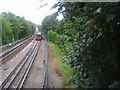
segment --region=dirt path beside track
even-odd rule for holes
[[[63,88],[63,73],[60,67],[60,64],[57,59],[55,55],[54,54],[54,48],[51,47],[49,43],[49,55],[48,68],[48,87],[51,88]]]

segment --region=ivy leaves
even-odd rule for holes
[[[84,88],[85,87],[108,87],[115,81],[120,79],[119,77],[120,73],[118,73],[120,66],[118,63],[119,54],[118,54],[120,50],[118,46],[119,45],[120,37],[119,38],[120,31],[118,30],[119,24],[116,24],[116,22],[119,22],[120,18],[118,15],[120,10],[120,6],[119,3],[79,3],[81,2],[70,3],[66,2],[68,3],[59,3],[54,6],[58,8],[58,12],[62,12],[66,22],[65,23],[64,25],[65,29],[64,28],[65,32],[64,34],[70,36],[71,38],[71,44],[67,46],[71,47],[70,48],[68,55],[68,57],[71,63],[71,66],[75,68],[76,73],[75,77],[72,77],[75,79],[75,83],[80,87]],[[116,73],[116,76],[114,76],[114,73]],[[65,8],[64,10],[62,9]],[[119,84],[114,84],[117,85]]]

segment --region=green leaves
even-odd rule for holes
[[[6,44],[12,42],[13,36],[12,34],[11,23],[7,21],[3,16],[2,19],[2,44]]]
[[[96,11],[97,13],[101,13],[101,9],[103,8],[99,7]]]
[[[78,86],[79,87],[85,88],[92,87],[108,87],[111,85],[110,87],[116,86],[115,87],[119,85],[119,82],[116,83],[115,81],[120,81],[120,64],[118,64],[119,62],[120,56],[119,52],[120,52],[119,44],[120,40],[120,30],[117,30],[120,28],[120,24],[117,24],[117,22],[120,22],[120,4],[118,3],[83,3],[79,2],[75,3],[76,2],[72,3],[67,2],[67,3],[60,4],[59,2],[58,7],[58,12],[62,11],[65,19],[64,22],[64,28],[62,27],[57,30],[62,30],[62,33],[67,36],[71,38],[69,41],[71,43],[68,45],[69,49],[66,49],[68,53],[66,54],[69,60],[72,67],[75,68],[76,75],[73,78]],[[113,83],[113,86],[111,84]],[[64,10],[62,9],[65,8]]]
[[[45,36],[49,30],[51,30],[55,31],[56,29],[57,21],[56,17],[56,13],[45,17],[42,23],[41,30],[42,28],[42,32],[44,32]]]
[[[58,40],[58,36],[57,33],[51,30],[49,32],[48,30],[47,36],[49,41],[53,42],[54,43]]]
[[[63,52],[66,58],[67,57],[68,58],[69,62],[76,72],[74,77],[72,78],[74,82],[78,87],[87,88],[92,87],[90,88],[98,87],[96,88],[107,87],[118,87],[120,79],[120,59],[120,53],[119,55],[120,49],[120,43],[119,45],[120,39],[120,29],[119,31],[120,26],[119,21],[120,23],[120,3],[89,3],[91,2],[83,3],[79,2],[69,3],[70,2],[64,3],[59,3],[54,6],[54,7],[58,8],[58,12],[56,13],[63,13],[64,19],[54,24],[52,23],[50,24],[48,23],[54,19],[48,19],[48,18],[44,21],[43,22],[43,30],[47,32],[46,33],[50,30],[54,30],[52,31],[59,33],[58,38],[60,42],[60,39],[63,43],[59,45]],[[52,33],[50,34],[49,32],[49,37],[51,35],[52,37]]]
[[[3,45],[17,40],[25,37],[31,34],[33,34],[33,32],[35,29],[35,25],[31,22],[26,20],[22,17],[16,16],[12,13],[8,12],[9,13],[3,12],[1,15],[3,19],[2,20],[2,33]]]

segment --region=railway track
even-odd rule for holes
[[[14,56],[20,51],[34,39],[34,36],[31,37],[26,40],[21,44],[20,45],[13,48],[0,56],[0,65],[4,64],[4,63]]]
[[[8,89],[12,88],[21,89],[27,76],[29,72],[29,70],[30,70],[36,56],[39,49],[41,43],[40,42],[36,42],[34,45],[25,56],[14,69],[9,75],[6,79],[5,79],[0,87],[2,89]]]

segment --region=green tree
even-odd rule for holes
[[[53,15],[49,15],[45,17],[42,23],[42,28],[41,26],[42,33],[43,31],[46,36],[47,32],[51,30],[56,31],[56,27],[58,19],[57,21],[56,16],[56,14],[51,14]]]
[[[19,39],[20,27],[19,19],[15,18],[17,17],[12,13],[8,12],[9,13],[3,12],[2,14],[11,24],[11,26],[12,32],[14,36],[13,40],[15,41]]]
[[[71,66],[75,69],[76,73],[76,75],[72,78],[76,80],[75,81],[74,83],[83,88],[88,87],[95,87],[99,88],[104,87],[119,87],[120,75],[120,53],[119,55],[120,49],[120,43],[119,45],[120,39],[120,29],[119,31],[120,25],[120,3],[85,3],[81,2],[67,3],[62,3],[58,2],[60,3],[54,5],[54,8],[58,6],[58,12],[62,12],[66,22],[64,25],[65,27],[65,34],[71,37],[71,44],[68,45],[69,49],[68,57],[70,61]]]
[[[7,21],[3,16],[2,19],[2,43],[3,45],[8,43],[12,42],[14,37],[13,36],[11,27],[11,23]]]
[[[58,34],[55,32],[51,30],[49,32],[48,30],[47,37],[48,35],[48,40],[54,43],[56,42],[58,38]]]
[[[7,12],[3,12],[1,15],[2,19],[3,17],[2,22],[2,30],[3,28],[2,33],[3,45],[17,40],[28,36],[29,35],[33,34],[35,29],[35,24],[29,21],[25,20],[25,18],[23,17],[17,16],[14,14],[10,12],[6,13]]]
[[[65,25],[65,20],[64,19],[59,21],[58,20],[56,28],[56,32],[61,35],[64,34],[65,30],[64,23]]]

